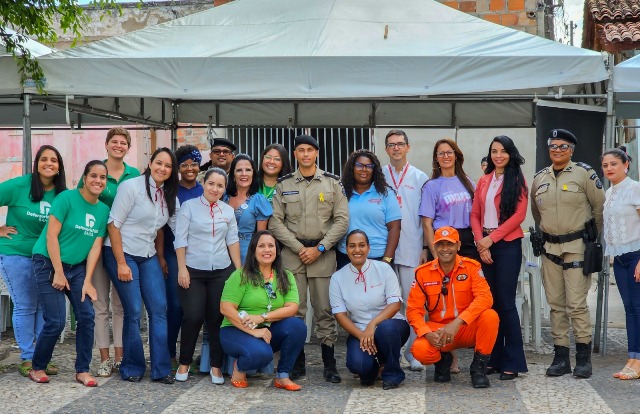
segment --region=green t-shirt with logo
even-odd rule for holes
[[[87,258],[96,238],[105,237],[110,208],[100,201],[96,204],[91,204],[84,199],[79,189],[62,192],[54,201],[51,206],[50,215],[54,216],[63,224],[58,237],[61,255],[61,261],[66,264],[73,265],[79,264]],[[38,254],[49,257],[46,242],[48,222],[33,248],[33,255]]]
[[[266,289],[262,286],[255,286],[250,283],[241,284],[242,278],[242,269],[238,269],[232,273],[225,283],[224,289],[221,297],[221,301],[230,302],[238,305],[238,312],[244,310],[250,315],[260,315],[264,313],[282,308],[285,303],[294,303],[299,304],[299,296],[295,279],[292,273],[285,270],[291,287],[285,296],[281,291],[277,290],[277,278],[273,277],[272,288],[276,295],[275,299],[269,299]],[[230,326],[234,326],[225,316],[220,327]],[[268,309],[270,303],[272,308]]]
[[[55,189],[44,192],[43,199],[39,202],[33,202],[30,197],[31,178],[32,174],[25,175],[8,180],[0,184],[0,206],[8,206],[6,225],[15,227],[18,233],[10,235],[11,239],[5,238],[0,238],[0,255],[16,255],[30,257],[33,247],[46,224],[51,204],[56,196]]]
[[[140,176],[140,172],[137,168],[129,166],[128,164],[124,163],[124,171],[119,180],[117,180],[113,177],[111,175],[107,175],[107,182],[105,188],[99,197],[99,200],[106,204],[110,209],[116,196],[118,186],[123,182],[129,179],[134,178]],[[83,187],[82,177],[78,183],[77,188],[79,189]]]

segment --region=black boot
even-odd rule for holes
[[[294,381],[298,379],[303,376],[306,376],[306,361],[305,352],[303,348],[299,354],[294,364],[294,366],[290,374],[290,379]]]
[[[336,365],[336,361],[334,355],[334,346],[324,345],[326,344],[321,344],[322,356],[324,367],[324,377],[327,382],[336,383],[341,383],[341,378],[337,371]]]
[[[486,374],[487,366],[490,356],[475,351],[473,360],[470,367],[470,372],[472,384],[474,388],[486,388],[490,387],[490,382]]]
[[[449,352],[441,352],[441,359],[434,364],[435,369],[434,374],[434,381],[436,382],[443,383],[451,381],[451,374],[450,370],[453,360],[453,355]]]
[[[571,367],[569,355],[569,348],[564,346],[554,345],[554,358],[551,366],[547,369],[546,374],[548,376],[561,376],[568,373],[571,373]]]
[[[575,368],[573,372],[573,376],[581,378],[587,378],[591,377],[592,373],[591,354],[591,341],[587,344],[581,343],[576,343],[576,363]]]

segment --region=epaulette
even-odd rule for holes
[[[324,170],[323,175],[337,180],[340,181],[340,177],[334,174],[325,171]]]
[[[546,167],[544,168],[536,173],[535,172],[534,178],[543,173],[547,172],[548,168],[549,167]]]
[[[292,178],[294,174],[292,173],[290,173],[286,175],[278,178],[277,181],[278,183],[290,178]]]
[[[585,169],[585,170],[589,170],[594,169],[591,166],[583,162],[575,162],[575,164]]]
[[[461,261],[466,262],[470,262],[480,267],[481,267],[481,265],[477,260],[464,256],[459,256],[461,260]]]

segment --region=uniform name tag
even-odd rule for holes
[[[429,286],[438,285],[441,283],[438,281],[430,281],[428,282],[424,282],[424,286]]]
[[[283,197],[284,196],[289,195],[294,195],[299,194],[299,191],[284,191],[286,192],[282,192]]]

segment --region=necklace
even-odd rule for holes
[[[494,172],[494,175],[492,179],[492,188],[496,189],[501,184],[502,184],[504,177],[504,173],[501,173],[498,177],[497,173]]]

